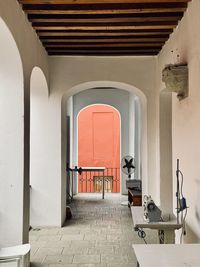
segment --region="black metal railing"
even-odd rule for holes
[[[105,193],[109,193],[120,192],[120,169],[118,168],[105,168],[104,172],[98,171],[92,171],[94,170],[84,172],[78,175],[78,192],[81,193],[101,193],[104,191]]]
[[[79,167],[78,169],[77,165],[74,169],[67,167],[67,200],[68,202],[73,199],[73,193],[74,181],[78,176],[78,193],[102,193],[102,197],[104,200],[104,196],[105,192],[108,193],[115,193],[120,192],[120,169],[118,168],[93,167]]]

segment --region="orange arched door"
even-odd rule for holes
[[[109,106],[97,104],[99,105],[95,105],[89,106],[80,112],[78,118],[78,166],[85,167],[107,167],[104,174],[105,184],[105,191],[110,192],[120,192],[120,116],[118,112],[113,108]],[[102,188],[102,173],[92,172],[86,172],[79,175],[78,190],[80,192],[101,192]]]

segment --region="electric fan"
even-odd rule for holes
[[[131,174],[135,171],[135,162],[134,158],[128,155],[126,156],[124,156],[121,161],[121,169],[124,174],[128,175],[129,180],[131,178]]]

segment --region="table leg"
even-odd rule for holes
[[[158,230],[159,243],[162,244],[174,244],[175,242],[175,231],[173,230],[168,230],[164,229],[166,230]]]

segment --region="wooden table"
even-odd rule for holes
[[[128,197],[129,207],[132,206],[141,206],[142,204],[142,195],[141,191],[132,189],[133,188],[128,188]]]
[[[176,217],[174,214],[166,215],[162,215],[164,221],[156,222],[149,222],[145,220],[144,219],[144,208],[142,207],[136,207],[132,206],[131,209],[132,216],[134,228],[137,230],[139,228],[143,229],[144,228],[154,229],[158,230],[158,232],[160,243],[170,244],[175,243],[175,230],[179,229],[183,226],[182,225],[181,223],[177,223]]]
[[[178,245],[172,244],[160,245],[156,244],[152,244],[150,245],[133,245],[133,248],[135,252],[137,258],[138,266],[141,267],[199,267],[200,265],[200,244],[184,244]]]

